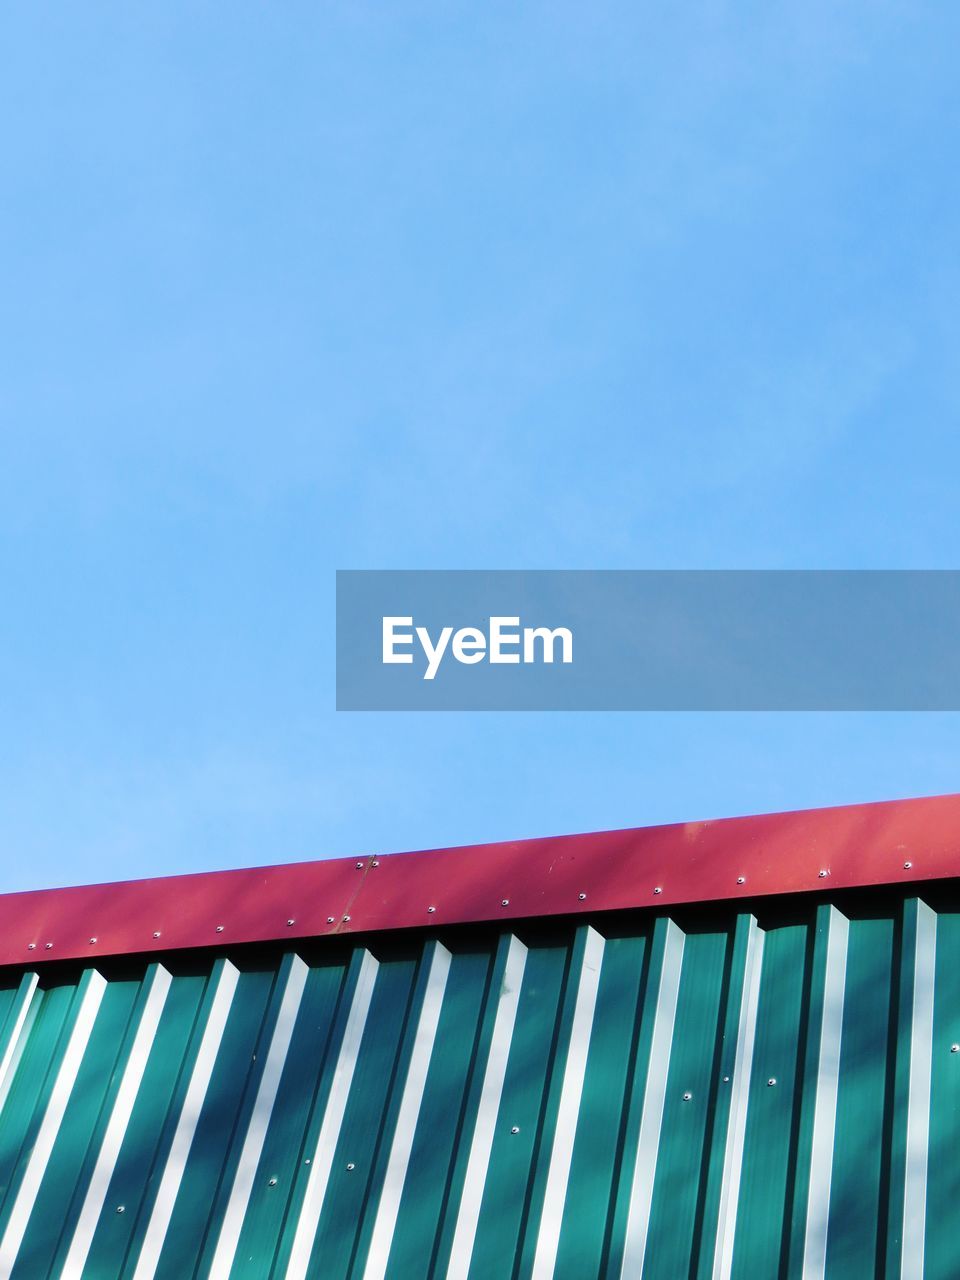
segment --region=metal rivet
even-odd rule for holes
[[[767,1081],[767,1087],[775,1087],[777,1083],[776,1078],[771,1077]]]
[[[727,1075],[726,1075],[722,1077],[723,1083],[729,1083],[730,1079],[731,1078]]]
[[[94,936],[95,937],[90,937],[88,941],[89,945],[93,945],[97,943],[98,939]]]
[[[509,899],[505,898],[501,900],[501,906],[506,908],[509,904]]]
[[[346,1171],[353,1171],[355,1168],[355,1164],[351,1162],[346,1164]]]
[[[826,878],[829,873],[827,869],[821,869],[818,873],[818,878]]]
[[[52,949],[53,945],[53,943],[52,942],[48,942],[43,945],[45,945],[45,949]]]
[[[681,1099],[685,1102],[692,1100],[692,1093],[688,1092],[684,1092]]]
[[[116,1207],[116,1213],[121,1214],[125,1212],[125,1206],[121,1204]]]
[[[429,906],[427,909],[428,913],[435,913],[437,907],[433,906]]]
[[[291,918],[286,920],[287,927],[292,927],[296,922],[294,918]]]
[[[36,949],[36,944],[34,943],[29,943],[31,944],[27,944],[27,949],[32,950]]]
[[[357,870],[358,869],[362,869],[363,867],[363,862],[361,861],[357,861],[355,865]]]
[[[349,914],[345,914],[342,918],[343,922],[348,923],[346,922],[350,922],[351,918]]]
[[[511,1127],[511,1133],[515,1135],[520,1132],[519,1126],[515,1125]]]
[[[224,930],[224,926],[222,925],[217,925],[215,931],[218,933],[222,933]]]
[[[912,868],[912,862],[908,860],[904,862],[903,867],[906,871]]]
[[[660,887],[655,887],[652,892],[656,895],[658,895],[662,893],[662,888]]]
[[[272,1187],[273,1186],[277,1185],[277,1177],[271,1177],[268,1181],[268,1185]]]
[[[580,892],[582,893],[579,893],[578,897],[580,901],[585,901],[587,896],[586,893]]]
[[[737,879],[737,884],[741,885],[745,883],[745,877],[740,875]]]
[[[371,867],[378,867],[379,865],[379,860],[375,859],[374,858],[371,862]]]
[[[311,1157],[310,1159],[309,1157],[304,1159],[304,1164],[306,1165],[310,1165],[311,1163]]]
[[[161,935],[160,931],[154,931],[153,934],[153,938],[156,939],[160,937]]]
[[[960,1052],[960,1044],[951,1044],[950,1052],[955,1054]]]

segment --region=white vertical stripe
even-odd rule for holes
[[[917,902],[916,940],[909,1076],[901,1265],[901,1280],[923,1280],[924,1262],[933,1034],[937,917],[925,903]]]
[[[286,1272],[287,1280],[305,1280],[331,1170],[368,1014],[379,964],[369,952],[365,952],[363,958],[318,1138]]]
[[[16,1068],[23,1051],[26,1039],[25,1030],[38,985],[38,975],[35,971],[26,976],[14,998],[20,1002],[0,1062],[0,1111],[5,1103]]]
[[[732,1079],[730,1109],[725,1147],[713,1272],[713,1280],[728,1280],[731,1275],[741,1175],[759,996],[764,936],[755,919],[750,917],[744,971],[736,1053]]]
[[[309,970],[305,962],[298,955],[292,961],[269,1047],[266,1061],[243,1144],[209,1275],[207,1280],[227,1280],[232,1267],[256,1173],[298,1014]]]
[[[62,1271],[63,1277],[80,1276],[84,1267],[150,1053],[171,983],[171,975],[159,964],[155,969],[132,1046],[123,1073],[97,1159]]]
[[[466,1280],[470,1265],[512,1039],[526,959],[527,949],[516,936],[511,936],[480,1097],[455,1230],[446,1280]]]
[[[825,1273],[828,1225],[834,1149],[849,922],[837,909],[831,907],[825,971],[823,1007],[813,1128],[802,1276],[804,1280],[821,1280]]]
[[[424,1089],[431,1060],[451,961],[450,953],[437,942],[434,949],[411,1057],[364,1273],[364,1280],[382,1280],[385,1274],[415,1133],[419,1119]]]
[[[621,1271],[621,1277],[632,1279],[642,1274],[647,1240],[662,1122],[678,1001],[685,936],[673,921],[668,921],[656,1011],[628,1215]]]
[[[8,1280],[16,1260],[36,1199],[80,1066],[106,986],[106,981],[98,971],[90,971],[84,993],[17,1196],[0,1245],[0,1280]]]
[[[560,1098],[531,1280],[551,1280],[555,1267],[569,1176],[597,998],[604,947],[604,938],[590,926],[587,932]]]
[[[211,1077],[238,982],[239,972],[231,962],[224,961],[169,1153],[166,1162],[135,1271],[132,1280],[149,1280],[155,1274]]]

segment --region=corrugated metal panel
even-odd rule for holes
[[[467,929],[303,944],[296,949],[196,953],[4,974],[0,994],[0,1280],[163,1278],[375,1280],[631,1277],[714,1280],[766,1277],[957,1277],[954,1212],[960,1187],[960,916],[940,886],[928,902],[895,894],[757,903],[755,916],[734,907],[532,922],[494,933]]]

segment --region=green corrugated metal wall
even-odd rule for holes
[[[508,934],[461,928],[428,938],[382,936],[357,946],[338,939],[291,952],[247,951],[213,958],[172,954],[160,963],[106,962],[95,969],[6,973],[0,997],[0,1280],[288,1277],[494,1280],[642,1276],[651,1280],[897,1276],[952,1280],[960,1274],[955,1221],[960,1175],[960,912],[886,894],[827,904],[798,899],[758,907],[758,916],[719,911],[532,923]]]

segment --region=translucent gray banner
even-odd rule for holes
[[[337,707],[341,710],[960,710],[960,571],[340,571],[337,575]]]

